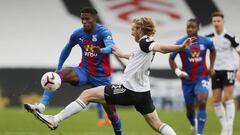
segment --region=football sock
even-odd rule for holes
[[[235,113],[235,106],[234,101],[235,100],[231,99],[225,102],[226,104],[226,110],[227,122],[229,126],[232,126],[234,121]]]
[[[198,111],[197,118],[198,125],[197,130],[197,134],[203,134],[203,132],[205,125],[207,117],[207,113],[205,109],[201,109]]]
[[[55,92],[54,91],[44,90],[44,92],[42,96],[41,103],[45,105],[46,106],[47,106],[52,98],[55,94]]]
[[[61,112],[54,116],[54,120],[55,122],[59,122],[77,113],[86,108],[86,104],[82,101],[79,99],[76,100],[72,102],[61,111]]]
[[[175,131],[168,125],[166,124],[161,124],[160,129],[159,127],[159,132],[163,135],[176,135]]]
[[[101,104],[99,103],[98,102],[96,107],[97,109],[98,119],[103,119],[103,108]]]
[[[121,120],[116,112],[115,111],[112,115],[108,115],[108,116],[111,121],[114,131],[115,135],[122,135],[122,129]]]
[[[186,114],[189,121],[192,127],[196,126],[195,125],[195,112],[187,112],[187,114]]]
[[[226,113],[223,105],[220,101],[219,103],[214,103],[214,108],[217,116],[219,120],[222,127],[223,129],[225,127],[227,122],[226,117]]]

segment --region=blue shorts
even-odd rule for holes
[[[91,87],[102,86],[111,85],[112,79],[112,77],[110,76],[104,77],[100,77],[92,76],[88,74],[86,69],[78,67],[73,67],[74,72],[78,75],[79,81],[78,86],[89,85],[93,86]]]
[[[191,104],[195,104],[196,98],[198,93],[208,93],[209,86],[209,82],[208,78],[203,78],[205,79],[199,79],[199,80],[186,83],[183,82],[182,84],[182,88],[185,101],[186,105]]]

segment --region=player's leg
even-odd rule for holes
[[[195,112],[195,100],[196,98],[194,92],[194,84],[182,84],[183,93],[185,102],[186,110],[186,115],[191,125],[191,130],[192,134],[195,134],[197,129],[196,126],[197,128],[197,123],[195,122],[196,120],[195,115],[196,117]]]
[[[198,108],[197,119],[197,124],[198,126],[197,131],[197,135],[202,135],[203,133],[207,118],[207,114],[206,107],[208,96],[208,79],[203,79],[205,80],[198,81],[198,83],[196,85],[194,90],[196,95],[197,95],[197,104]]]
[[[222,102],[222,97],[223,81],[223,76],[222,71],[216,71],[215,77],[214,75],[212,78],[212,89],[213,97],[212,95],[214,105],[214,109],[217,116],[219,120],[222,127],[222,134],[226,134],[223,132],[225,132],[226,122],[227,124],[226,118],[226,114],[225,109]]]
[[[107,116],[111,121],[111,123],[113,127],[115,134],[116,135],[121,135],[122,133],[121,119],[120,118],[118,114],[117,113],[116,109],[114,105],[103,105],[103,107],[107,114]],[[91,83],[91,84],[97,86],[101,85],[110,86],[111,84],[112,78],[110,77],[91,77],[89,78]]]
[[[122,135],[122,129],[121,120],[116,110],[116,107],[113,105],[111,105],[103,104],[103,106],[106,112],[108,117],[111,121],[114,131],[115,135]]]
[[[233,126],[235,114],[235,105],[233,97],[233,93],[235,80],[236,75],[234,71],[228,71],[227,73],[226,71],[224,82],[224,98],[223,98],[226,105],[226,109],[227,125],[227,129],[228,135],[232,135]]]
[[[155,109],[153,112],[143,115],[145,119],[145,120],[150,126],[153,130],[163,135],[176,135],[175,131],[171,128],[173,127],[171,127],[165,123],[162,123],[159,118],[157,113]]]
[[[86,77],[86,73],[78,67],[67,67],[69,68],[65,68],[57,72],[61,78],[62,82],[67,83],[69,83],[73,85],[82,85],[86,83],[87,81]],[[55,94],[56,93],[48,90],[44,90],[41,101],[39,104],[33,104],[35,105],[29,104],[24,104],[24,106],[28,111],[32,112],[33,110],[37,110],[42,113],[45,111],[45,106],[47,106]],[[79,81],[79,76],[81,76],[81,81]]]
[[[36,112],[35,113],[37,118],[42,121],[52,129],[56,129],[56,126],[57,128],[59,122],[64,120],[64,119],[68,118],[73,115],[77,113],[86,108],[86,107],[90,102],[101,103],[105,103],[104,96],[104,86],[100,86],[94,88],[88,89],[82,92],[80,96],[76,100],[72,102],[68,105],[59,113],[53,116],[49,115],[44,115],[40,113]]]

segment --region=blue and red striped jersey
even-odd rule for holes
[[[182,62],[182,70],[189,74],[189,78],[186,80],[190,80],[193,81],[207,77],[208,77],[208,71],[206,63],[206,56],[208,48],[210,50],[214,49],[214,47],[213,43],[209,38],[201,36],[198,36],[196,42],[191,46],[183,51],[178,52],[174,52],[170,54],[170,57],[174,59],[177,55],[178,53],[180,56],[180,58]],[[188,37],[189,36],[185,36],[177,41],[176,44],[179,45],[183,44],[183,43]]]
[[[68,56],[71,50],[75,45],[79,45],[81,48],[82,52],[82,56],[81,61],[79,65],[79,67],[84,68],[89,74],[90,75],[100,77],[109,76],[111,75],[110,54],[112,50],[111,51],[111,46],[115,44],[112,37],[112,33],[105,27],[97,23],[94,31],[90,33],[86,33],[83,28],[77,29],[77,30],[73,32],[68,43],[63,50],[60,57],[59,62],[57,69],[60,70],[65,60]],[[97,54],[93,52],[93,48],[94,46],[102,48],[101,49],[101,53]]]

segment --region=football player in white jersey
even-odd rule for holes
[[[234,59],[234,48],[240,55],[240,49],[239,42],[237,38],[231,34],[228,33],[224,27],[224,16],[221,12],[216,12],[212,14],[212,24],[214,28],[214,32],[209,34],[208,37],[212,38],[214,46],[215,46],[216,50],[216,58],[215,62],[214,69],[216,73],[212,78],[212,84],[213,96],[214,108],[217,116],[221,124],[222,128],[221,135],[232,135],[235,112],[235,104],[233,98],[233,93],[236,74],[237,71],[237,79],[240,80],[240,68],[237,67],[237,64]],[[223,103],[224,101],[226,105],[225,109],[222,102],[222,96],[223,98]]]
[[[155,25],[152,19],[148,17],[141,17],[133,20],[132,31],[132,35],[138,44],[137,48],[131,53],[125,53],[115,46],[113,49],[113,53],[119,57],[129,59],[129,62],[124,70],[123,81],[121,84],[113,84],[109,86],[101,86],[85,90],[76,100],[71,103],[66,107],[61,112],[54,116],[48,115],[44,115],[36,111],[35,114],[37,118],[46,124],[49,128],[54,129],[57,127],[59,122],[79,112],[85,108],[91,102],[112,105],[125,105],[123,106],[133,105],[136,109],[136,110],[142,114],[146,121],[155,131],[164,135],[176,135],[175,131],[168,125],[160,121],[152,101],[150,91],[150,83],[148,78],[149,74],[149,68],[154,56],[155,52],[167,53],[175,51],[179,51],[183,50],[188,47],[195,42],[196,38],[195,37],[186,39],[186,41],[181,45],[163,45],[158,43],[153,40],[153,37],[156,31]]]

